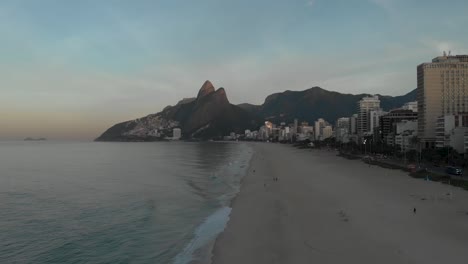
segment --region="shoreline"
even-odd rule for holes
[[[213,237],[205,241],[202,246],[193,251],[191,258],[187,263],[192,264],[205,264],[212,263],[213,251],[214,246],[219,236],[225,229],[229,221],[230,215],[232,211],[232,206],[242,187],[244,180],[249,172],[252,160],[255,154],[254,148],[249,144],[244,143],[246,151],[251,156],[245,160],[243,164],[239,167],[240,171],[239,177],[238,190],[229,194],[227,198],[223,198],[224,203],[210,215],[198,226],[196,231],[202,226],[206,225],[206,227],[211,229],[215,226],[219,226],[216,229],[222,228],[218,231],[215,231]],[[209,221],[221,211],[229,211],[225,217],[226,219],[224,222],[224,216],[220,218],[219,215],[216,221]],[[225,167],[237,166],[238,162],[234,162]],[[176,258],[173,263],[186,263]],[[227,141],[221,143],[237,143],[239,142],[231,142]],[[224,223],[221,228],[220,223]],[[200,232],[202,233],[206,235],[206,232]]]
[[[434,182],[426,182],[410,177],[405,172],[368,165],[359,160],[347,160],[330,152],[296,149],[288,145],[252,143],[253,152],[247,173],[242,179],[240,191],[231,201],[232,210],[225,230],[216,237],[212,253],[211,263],[338,263],[400,263],[404,262],[427,263],[439,263],[443,262],[464,263],[467,257],[468,237],[468,194],[462,189]],[[273,181],[274,177],[279,177],[279,181]],[[419,210],[413,214],[413,207]]]
[[[226,229],[231,219],[232,212],[233,206],[236,200],[239,196],[242,190],[245,181],[248,176],[252,171],[252,163],[256,155],[257,154],[253,145],[251,144],[247,144],[252,151],[252,154],[247,166],[246,165],[246,170],[244,174],[241,179],[240,183],[239,190],[229,202],[226,206],[232,210],[228,216],[228,218],[227,223],[222,231],[216,235],[215,239],[209,243],[206,247],[205,252],[207,252],[207,258],[203,259],[200,261],[196,261],[189,263],[192,264],[213,264],[214,250],[220,236]]]

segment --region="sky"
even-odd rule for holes
[[[113,124],[158,112],[168,105],[175,105],[181,98],[194,97],[205,80],[211,80],[216,87],[225,87],[230,102],[261,104],[269,94],[286,90],[302,90],[315,86],[344,93],[364,93],[394,95],[403,95],[416,87],[416,66],[442,54],[444,50],[451,50],[453,54],[468,54],[468,0],[238,0],[234,1],[214,0],[80,0],[1,0],[0,8],[0,140],[21,139],[25,137],[44,137],[62,140],[92,140]]]

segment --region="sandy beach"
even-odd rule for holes
[[[461,263],[468,263],[468,192],[456,187],[411,178],[405,172],[368,165],[360,161],[337,157],[335,152],[323,150],[301,150],[288,145],[261,143],[252,143],[255,151],[248,174],[244,179],[241,191],[232,204],[233,209],[227,227],[217,240],[213,252],[213,264],[280,263]]]

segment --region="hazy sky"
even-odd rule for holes
[[[206,79],[212,80],[216,87],[225,87],[232,103],[248,102],[260,104],[268,94],[286,90],[301,90],[314,86],[347,93],[378,93],[394,95],[405,94],[416,87],[416,64],[427,61],[447,50],[457,54],[468,53],[468,1],[464,0],[296,0],[230,0],[185,0],[79,0],[0,0],[0,139],[22,138],[28,136],[58,139],[93,139],[112,124],[156,112],[184,97],[193,97]]]

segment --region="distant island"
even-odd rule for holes
[[[229,102],[224,88],[216,89],[210,81],[206,81],[199,90],[197,97],[183,99],[173,106],[167,106],[161,112],[136,119],[116,124],[108,129],[94,141],[158,141],[170,138],[176,139],[195,140],[221,139],[232,132],[242,134],[247,130],[254,130],[263,125],[266,120],[277,123],[291,123],[296,118],[302,121],[312,123],[319,118],[327,120],[335,120],[340,117],[352,115],[356,109],[356,103],[368,94],[342,94],[338,92],[328,91],[319,87],[315,87],[302,91],[287,91],[270,95],[265,100],[262,105],[242,104],[234,105]],[[416,100],[416,88],[403,96],[379,96],[383,110],[389,110],[399,107],[405,103]]]
[[[44,138],[34,138],[28,137],[23,140],[25,141],[45,141],[48,139]]]

